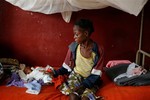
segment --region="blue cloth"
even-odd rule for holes
[[[24,83],[22,79],[21,81],[21,79],[17,73],[15,72],[13,73],[12,74],[10,80],[7,82],[7,86],[11,86],[24,87]]]
[[[29,89],[25,92],[32,94],[39,94],[39,93],[41,89],[41,84],[39,83],[35,80],[29,83],[25,83],[24,86],[27,88]]]

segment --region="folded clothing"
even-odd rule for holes
[[[107,68],[113,67],[113,66],[121,64],[128,64],[132,63],[128,60],[113,60],[109,61],[106,65]]]
[[[150,85],[150,72],[145,70],[144,68],[139,68],[142,67],[134,63],[130,63],[132,64],[122,64],[116,65],[110,68],[105,67],[105,70],[108,77],[118,85],[123,86],[137,86]],[[138,71],[137,69],[138,67]]]
[[[119,75],[115,78],[114,79],[115,83],[118,79],[125,77],[129,78],[135,76],[141,75],[142,74],[146,74],[147,70],[143,68],[143,67],[138,65],[135,63],[131,63],[128,67],[126,72]]]

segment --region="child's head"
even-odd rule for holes
[[[24,71],[25,74],[28,74],[32,72],[31,67],[27,66],[26,66],[23,71]]]
[[[20,64],[20,69],[24,71],[25,74],[28,74],[32,72],[31,67],[27,66],[24,64]]]
[[[73,28],[75,41],[78,43],[80,43],[84,41],[91,36],[91,35],[94,31],[93,24],[90,20],[86,19],[79,19],[81,20],[77,20],[75,23]]]
[[[86,19],[80,19],[76,21],[74,25],[74,26],[78,26],[81,30],[82,31],[87,31],[89,36],[94,32],[94,29],[93,24],[90,20]]]

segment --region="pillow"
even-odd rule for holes
[[[116,65],[110,68],[104,67],[104,71],[105,71],[107,76],[108,76],[113,82],[114,78],[123,73],[125,73],[129,65],[130,64],[120,64]]]
[[[120,64],[127,64],[132,63],[128,60],[110,60],[106,65],[106,67],[110,68],[110,67]]]
[[[10,75],[14,72],[19,69],[19,61],[17,59],[9,58],[0,58],[0,63],[1,63],[5,74]]]
[[[0,58],[0,63],[3,65],[14,65],[19,66],[19,61],[17,59],[9,58]]]

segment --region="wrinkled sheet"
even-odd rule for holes
[[[104,8],[110,6],[115,8],[126,12],[134,15],[137,16],[140,12],[148,0],[5,0],[8,2],[12,4],[21,8],[21,9],[31,11],[38,12],[42,13],[47,14],[61,13],[63,18],[65,21],[66,22],[70,22],[71,16],[73,11],[79,11],[83,9],[99,9]]]

